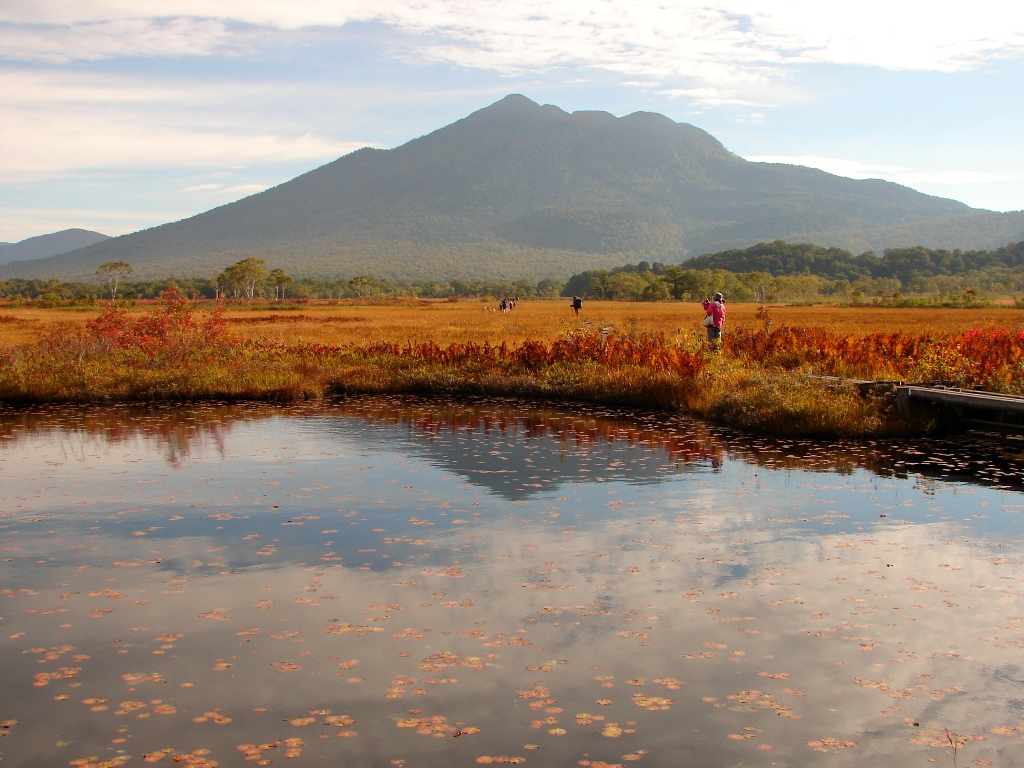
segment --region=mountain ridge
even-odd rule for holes
[[[108,235],[86,229],[73,228],[32,237],[13,243],[0,243],[0,265],[18,261],[45,258],[69,252],[109,239]]]
[[[456,122],[389,150],[362,148],[268,190],[180,221],[127,235],[45,260],[0,268],[0,277],[84,277],[105,260],[130,261],[140,278],[216,273],[236,260],[254,255],[299,276],[344,277],[365,274],[391,279],[541,279],[643,259],[677,263],[686,257],[775,239],[806,240],[857,251],[903,246],[986,248],[1024,239],[1024,212],[995,213],[879,180],[853,180],[806,167],[750,162],[734,154],[703,129],[654,113],[637,112],[621,117],[598,111],[568,112],[513,94]]]

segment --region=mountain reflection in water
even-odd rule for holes
[[[357,398],[295,406],[219,405],[44,409],[0,412],[0,759],[17,768],[118,768],[146,763],[210,768],[241,764],[434,768],[506,763],[551,768],[742,766],[808,768],[952,762],[951,744],[962,764],[1023,768],[1024,510],[1019,461],[1006,448],[971,440],[833,444],[740,436],[680,417],[489,400],[455,404],[415,398]]]
[[[70,456],[88,444],[137,445],[162,452],[173,466],[224,454],[224,438],[238,423],[287,417],[308,420],[311,429],[339,436],[350,435],[352,420],[372,430],[360,429],[359,439],[375,446],[393,442],[395,427],[406,432],[404,445],[432,462],[508,498],[522,498],[572,480],[654,482],[668,474],[718,468],[726,457],[768,468],[847,474],[862,468],[883,477],[905,478],[909,476],[1024,491],[1024,442],[1001,442],[974,435],[948,438],[825,441],[765,438],[735,433],[681,416],[590,408],[555,407],[502,399],[449,402],[423,398],[357,397],[326,403],[274,406],[259,404],[215,404],[96,407],[61,406],[23,411],[0,408],[0,450],[15,448],[23,437],[49,432],[64,442]],[[496,433],[505,439],[499,452],[492,443]]]

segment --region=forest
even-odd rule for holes
[[[256,281],[252,298],[273,299],[277,296],[284,300],[329,299],[441,298],[534,297],[557,297],[566,283],[553,279],[545,279],[538,282],[490,280],[486,281],[470,281],[466,280],[394,282],[364,275],[348,280],[329,280],[309,278],[288,279],[278,295],[278,285],[271,279]],[[16,304],[28,300],[44,307],[91,306],[99,304],[108,292],[107,286],[99,282],[62,282],[55,279],[46,280],[13,278],[0,283],[0,297]],[[222,297],[226,299],[242,301],[248,298],[243,290],[233,291],[219,284],[216,278],[190,278],[186,277],[122,282],[117,291],[118,298],[129,300],[157,298],[172,286],[177,286],[183,295],[193,299]]]
[[[607,270],[590,270],[573,275],[563,288],[563,295],[625,300],[697,300],[719,290],[735,301],[782,301],[805,302],[825,301],[857,303],[870,301],[912,306],[927,303],[969,307],[994,297],[1024,295],[1024,240],[993,250],[950,250],[919,247],[886,249],[880,257],[872,251],[856,255],[842,249],[778,240],[689,259],[679,265],[643,262],[624,265]]]
[[[950,250],[919,247],[886,249],[880,256],[871,251],[856,255],[842,249],[779,240],[705,255],[675,265],[648,261],[577,273],[566,282],[551,277],[535,282],[527,280],[431,280],[393,281],[365,274],[349,279],[292,278],[279,268],[269,269],[262,259],[246,258],[211,277],[186,277],[122,281],[117,292],[122,299],[152,299],[175,284],[189,298],[272,299],[494,298],[506,296],[534,297],[581,296],[586,298],[642,301],[697,300],[720,290],[732,301],[781,302],[881,303],[892,306],[983,306],[993,298],[1024,295],[1024,241],[989,250]],[[30,299],[43,306],[93,305],[109,292],[103,282],[63,282],[55,280],[13,278],[0,282],[0,296],[16,302]]]

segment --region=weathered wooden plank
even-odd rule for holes
[[[1024,413],[1024,397],[987,392],[939,388],[906,386],[897,388],[897,394],[900,399],[945,403],[965,407],[1016,413]]]

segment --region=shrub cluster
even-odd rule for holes
[[[962,333],[916,335],[904,332],[874,333],[863,336],[842,336],[820,328],[783,326],[770,330],[737,329],[729,334],[726,346],[727,354],[750,364],[787,369],[805,368],[820,374],[875,380],[880,379],[915,381],[945,380],[962,387],[982,386],[993,391],[1024,394],[1024,332],[972,330]]]

